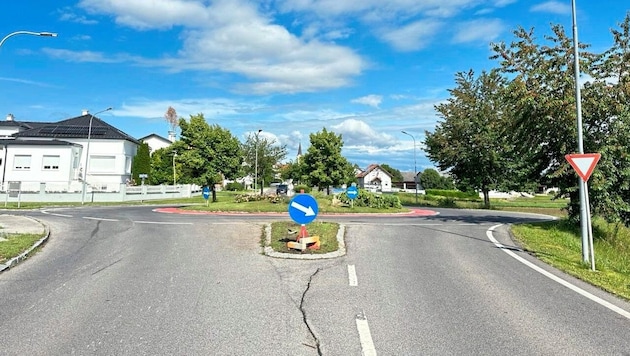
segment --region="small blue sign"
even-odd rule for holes
[[[351,186],[346,189],[346,195],[347,195],[349,199],[355,199],[358,195],[358,190],[356,186]]]
[[[202,195],[203,193],[203,198],[207,200],[209,199],[210,193],[210,188],[208,186],[204,186],[203,188]]]
[[[299,224],[307,224],[311,222],[316,218],[318,211],[318,206],[317,202],[313,196],[306,194],[298,194],[291,200],[288,207],[288,211],[290,216],[293,221]]]

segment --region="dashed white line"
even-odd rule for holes
[[[567,281],[560,278],[527,260],[508,249],[504,248],[505,246],[498,242],[493,235],[493,231],[503,224],[499,224],[491,227],[486,233],[488,238],[493,244],[506,253],[520,262],[558,283],[591,300],[629,319],[630,319],[630,312],[623,309],[592,294],[574,285]]]
[[[116,219],[101,218],[93,217],[83,217],[81,218],[89,220],[106,221],[117,222],[120,220]]]
[[[375,356],[377,355],[371,335],[368,323],[364,313],[361,313],[356,316],[356,324],[359,335],[362,351],[362,356]]]
[[[185,222],[169,222],[149,221],[132,221],[133,223],[144,224],[153,224],[172,225],[193,225],[193,223]]]
[[[70,218],[74,216],[71,215],[55,213],[50,212],[46,210],[45,210],[40,211],[44,214],[55,216],[62,217],[66,217]]]
[[[348,265],[347,268],[348,268],[348,272],[349,286],[358,286],[358,280],[357,278],[355,265]]]

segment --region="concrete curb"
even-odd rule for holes
[[[311,260],[329,259],[343,256],[346,254],[346,250],[344,238],[345,234],[345,225],[339,223],[339,228],[336,236],[338,243],[338,250],[336,251],[324,254],[297,254],[276,252],[269,246],[271,242],[271,224],[267,223],[265,226],[265,245],[262,252],[267,256],[277,258],[288,259]]]
[[[14,267],[23,261],[27,259],[32,252],[43,244],[47,241],[50,235],[50,231],[48,226],[33,218],[24,216],[23,217],[31,220],[41,225],[44,229],[44,236],[36,242],[30,248],[19,255],[0,265],[0,273],[4,272],[4,271]]]

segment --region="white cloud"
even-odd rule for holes
[[[381,31],[381,38],[397,50],[404,51],[412,51],[421,49],[427,46],[436,33],[439,31],[442,26],[442,22],[435,20],[421,20],[409,24],[402,27]]]
[[[123,54],[117,54],[111,55],[100,52],[88,51],[74,51],[62,49],[45,48],[41,50],[49,56],[55,58],[65,60],[69,62],[99,63],[118,63],[132,61],[133,57]]]
[[[382,146],[388,147],[391,146],[394,139],[391,135],[376,131],[365,122],[355,119],[348,119],[336,125],[332,125],[332,129],[337,133],[341,134],[344,142],[351,146],[356,145],[360,145],[365,147]]]
[[[487,44],[494,40],[505,30],[505,26],[501,20],[497,19],[481,19],[477,20],[469,21],[461,23],[457,26],[457,30],[453,39],[454,43],[461,43],[480,42],[484,44]]]
[[[548,1],[531,7],[531,12],[546,12],[558,14],[566,14],[571,12],[571,6],[567,3],[563,3],[556,1]]]
[[[376,108],[378,108],[382,101],[382,96],[378,95],[368,95],[352,100],[351,102],[353,103],[357,103],[367,105]]]
[[[99,22],[93,19],[89,19],[85,16],[76,14],[69,8],[64,8],[58,10],[60,20],[63,21],[78,23],[85,25],[93,25]]]
[[[174,71],[188,70],[213,71],[236,74],[244,78],[239,82],[235,83],[233,89],[240,92],[260,94],[309,92],[346,86],[352,82],[352,78],[360,74],[366,65],[361,57],[349,48],[317,40],[304,40],[291,33],[285,28],[274,23],[253,4],[245,1],[217,1],[209,5],[202,1],[182,0],[158,0],[150,2],[135,0],[83,0],[80,5],[89,11],[114,15],[118,23],[140,29],[156,29],[182,26],[187,29],[182,32],[183,46],[177,55],[159,59],[146,59],[141,61],[143,65],[162,66]]]

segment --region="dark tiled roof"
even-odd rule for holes
[[[14,134],[15,137],[22,138],[36,137],[45,138],[87,138],[88,136],[90,119],[93,115],[88,114],[64,120],[54,123],[39,123],[30,129]],[[108,124],[97,117],[92,117],[92,130],[90,137],[94,139],[126,140],[134,143],[139,144],[139,141],[120,130]]]
[[[80,146],[80,145],[65,141],[55,140],[39,140],[17,139],[4,139],[0,141],[0,146],[60,146]]]

